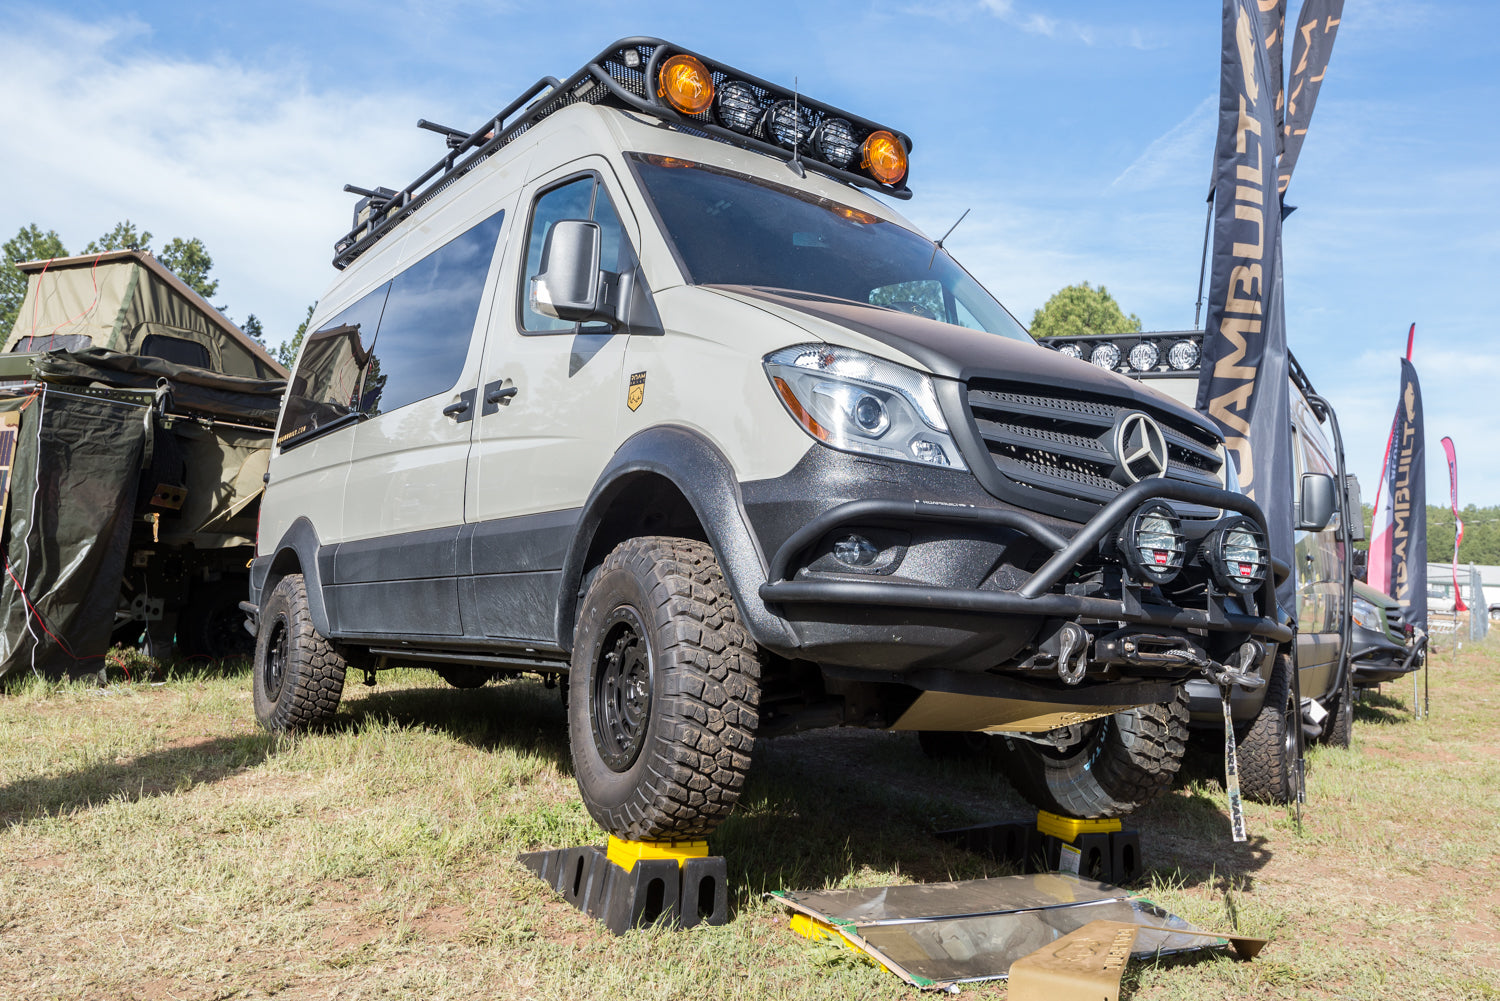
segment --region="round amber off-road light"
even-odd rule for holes
[[[897,185],[907,173],[907,154],[904,146],[894,134],[884,129],[869,134],[861,148],[861,169],[865,169],[879,182],[889,185]]]
[[[669,57],[659,69],[657,97],[665,99],[676,111],[690,115],[698,115],[708,110],[714,97],[714,86],[711,74],[698,58],[683,53]]]

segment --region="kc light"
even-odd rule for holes
[[[1057,348],[1058,353],[1071,358],[1080,359],[1083,355],[1083,351],[1081,345],[1074,343],[1066,343]]]
[[[708,110],[714,97],[714,86],[711,74],[702,62],[692,55],[679,54],[670,57],[662,65],[658,75],[658,97],[664,99],[676,110],[686,115],[698,115]]]
[[[773,105],[768,116],[768,128],[777,143],[789,147],[801,147],[810,139],[814,127],[811,113],[806,107],[789,100],[782,100]]]
[[[881,183],[893,186],[901,182],[907,171],[907,153],[904,145],[892,132],[880,130],[868,136],[861,147],[861,169],[867,170],[871,176]]]
[[[1141,507],[1127,520],[1118,540],[1119,548],[1134,576],[1158,583],[1166,583],[1175,578],[1185,564],[1187,547],[1179,518],[1165,503],[1151,502]]]
[[[725,126],[737,132],[748,133],[754,129],[764,115],[764,107],[760,98],[751,86],[741,81],[730,81],[719,88],[717,99],[717,113],[720,120]]]
[[[1187,339],[1178,341],[1169,349],[1167,358],[1169,366],[1175,371],[1187,371],[1198,367],[1201,354],[1200,348],[1196,341]]]
[[[960,469],[966,467],[950,434],[930,377],[913,369],[845,348],[818,343],[785,348],[766,357],[763,364],[774,389],[793,419],[811,436],[833,448],[890,459]]]
[[[843,169],[849,166],[860,147],[856,141],[852,125],[843,119],[828,119],[819,127],[816,144],[820,158],[835,168]]]
[[[1241,595],[1251,595],[1265,582],[1269,565],[1269,555],[1265,538],[1258,525],[1248,518],[1236,517],[1212,533],[1207,540],[1208,561],[1218,582]]]
[[[1095,347],[1090,356],[1090,362],[1100,368],[1112,370],[1118,367],[1121,359],[1121,352],[1117,345],[1111,342],[1104,342]]]
[[[1155,343],[1148,341],[1142,341],[1133,346],[1129,352],[1128,359],[1131,368],[1138,372],[1144,372],[1156,368],[1160,357],[1159,349]]]

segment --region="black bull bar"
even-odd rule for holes
[[[1107,505],[1069,541],[1023,511],[911,500],[861,500],[845,503],[816,516],[789,537],[776,552],[759,596],[767,603],[803,604],[808,603],[858,604],[940,611],[1092,618],[1167,627],[1241,633],[1280,643],[1291,642],[1293,630],[1271,617],[1228,612],[1211,600],[1206,610],[1144,605],[1128,592],[1119,599],[1047,593],[1140,505],[1155,498],[1238,512],[1254,520],[1269,540],[1263,513],[1254,502],[1240,493],[1180,481],[1152,479],[1133,484]],[[796,581],[786,579],[788,565],[801,551],[841,525],[870,519],[965,522],[1012,529],[1026,534],[1052,550],[1053,556],[1016,591],[990,591],[874,581]],[[1275,586],[1290,570],[1274,559],[1261,593],[1262,608],[1276,609]]]

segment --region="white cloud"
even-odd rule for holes
[[[1214,141],[1217,128],[1217,96],[1204,98],[1185,118],[1155,140],[1128,166],[1110,182],[1109,188],[1122,191],[1137,192],[1159,187],[1166,183],[1180,183],[1185,173],[1203,181],[1206,193],[1208,180],[1206,166],[1212,163]]]
[[[432,137],[409,126],[419,116],[419,98],[409,93],[313,93],[294,69],[273,65],[242,66],[222,57],[198,62],[139,52],[133,42],[150,31],[134,19],[91,24],[46,15],[15,25],[0,40],[0,142],[0,161],[6,164],[8,198],[0,208],[0,231],[7,235],[29,221],[58,231],[73,251],[126,217],[156,234],[158,247],[172,236],[199,236],[214,256],[220,300],[238,322],[252,311],[261,317],[271,343],[290,333],[335,274],[329,263],[333,240],[348,227],[354,196],[339,195],[343,183],[401,185],[442,151]]]
[[[990,16],[1026,33],[1045,37],[1077,40],[1087,45],[1106,43],[1142,48],[1147,46],[1138,28],[1114,30],[1018,9],[1014,0],[925,0],[901,7],[902,13],[951,21],[962,21],[978,16]]]

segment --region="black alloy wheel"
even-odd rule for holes
[[[625,772],[637,760],[646,738],[652,705],[653,657],[640,616],[630,606],[620,606],[608,618],[590,695],[593,740],[601,758],[612,771]]]

